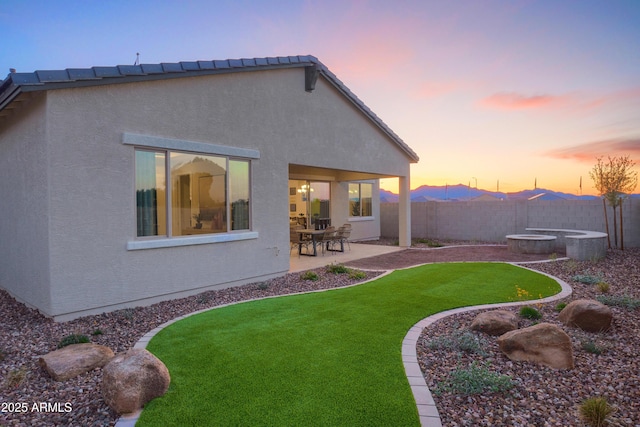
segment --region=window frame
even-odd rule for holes
[[[369,220],[374,218],[373,211],[373,194],[375,187],[374,182],[364,181],[349,181],[348,184],[347,189],[349,193],[351,185],[358,185],[358,191],[359,215],[357,216],[352,215],[351,197],[350,192],[348,198],[348,202],[349,216],[348,214],[349,221],[356,221]],[[371,215],[363,215],[362,194],[362,185],[365,184],[371,186],[371,205],[370,207],[371,211]]]
[[[166,215],[166,234],[151,236],[138,236],[137,219],[134,223],[133,232],[134,239],[127,242],[127,250],[152,249],[156,248],[207,244],[252,239],[258,238],[258,233],[252,229],[253,225],[252,184],[252,172],[253,164],[252,160],[261,158],[258,150],[241,148],[191,141],[165,138],[143,135],[124,133],[122,143],[133,148],[134,152],[133,161],[133,180],[136,174],[135,152],[142,151],[163,152],[165,157],[166,201],[165,211]],[[220,156],[226,158],[227,172],[225,192],[227,200],[225,208],[227,213],[227,223],[225,232],[191,235],[172,236],[172,213],[170,159],[170,152],[181,152],[189,154],[208,156]],[[229,173],[229,165],[230,161],[240,161],[247,162],[249,207],[248,212],[248,229],[232,230],[230,194]],[[133,197],[134,211],[138,208],[135,204],[135,197]],[[138,217],[136,212],[134,218]],[[136,187],[134,182],[134,192]]]

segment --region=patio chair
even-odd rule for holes
[[[312,240],[302,238],[298,228],[290,228],[290,254],[292,249],[297,248],[298,255],[299,257],[302,250],[302,246],[306,248],[306,252],[309,253],[309,246],[313,244]]]
[[[332,240],[330,244],[332,248],[336,245],[340,245],[341,249],[344,250],[344,246],[345,242],[349,247],[350,251],[350,246],[349,239],[351,231],[351,227],[350,224],[339,227]],[[331,250],[336,250],[335,248]]]
[[[316,243],[315,241],[316,246],[320,245],[321,246],[323,255],[325,254],[325,250],[330,244],[336,232],[335,227],[331,226],[328,226],[328,227],[324,229],[324,232],[320,238],[316,239]]]

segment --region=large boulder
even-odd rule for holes
[[[52,378],[57,381],[64,381],[94,369],[104,367],[114,356],[113,351],[109,348],[101,345],[90,343],[81,343],[79,344],[72,344],[44,355],[39,358],[39,363]]]
[[[483,332],[489,335],[495,336],[499,336],[507,332],[517,329],[519,325],[519,320],[517,315],[509,311],[503,310],[494,310],[480,313],[475,317],[470,326],[470,329],[477,331]]]
[[[555,325],[547,323],[541,323],[533,326],[508,332],[499,337],[497,341],[500,349],[509,359],[516,361],[529,361],[545,365],[555,369],[574,369],[574,364],[571,341],[570,338],[562,329]]]
[[[155,398],[165,394],[169,386],[170,376],[167,368],[159,359],[145,349],[131,349],[125,353],[116,355],[103,369],[102,390],[103,397],[108,406],[120,414],[130,413],[142,409],[145,404]]]
[[[576,327],[589,332],[601,332],[609,330],[612,320],[612,312],[610,308],[598,301],[585,299],[579,299],[571,302],[561,311],[558,318],[564,324],[572,327]]]

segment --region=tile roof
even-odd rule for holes
[[[96,66],[85,69],[74,68],[61,70],[39,70],[32,72],[12,72],[0,84],[0,114],[22,93],[73,87],[90,86],[191,76],[282,68],[313,67],[379,127],[382,131],[395,141],[404,152],[414,161],[418,161],[418,155],[353,93],[323,64],[316,57],[309,55],[275,57],[188,61],[171,63],[107,66]]]

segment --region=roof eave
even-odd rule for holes
[[[317,58],[311,55],[300,55],[298,56],[200,61],[188,61],[176,63],[144,64],[131,66],[95,67],[84,69],[47,70],[30,73],[11,73],[4,81],[0,82],[0,116],[21,93],[78,87],[94,86],[197,76],[290,68],[308,68],[313,65],[315,76],[321,75],[367,117],[403,151],[412,163],[417,163],[420,157],[393,131]],[[315,83],[315,79],[309,87],[310,82],[305,82],[305,90],[312,91]],[[306,80],[315,78],[310,76]]]

